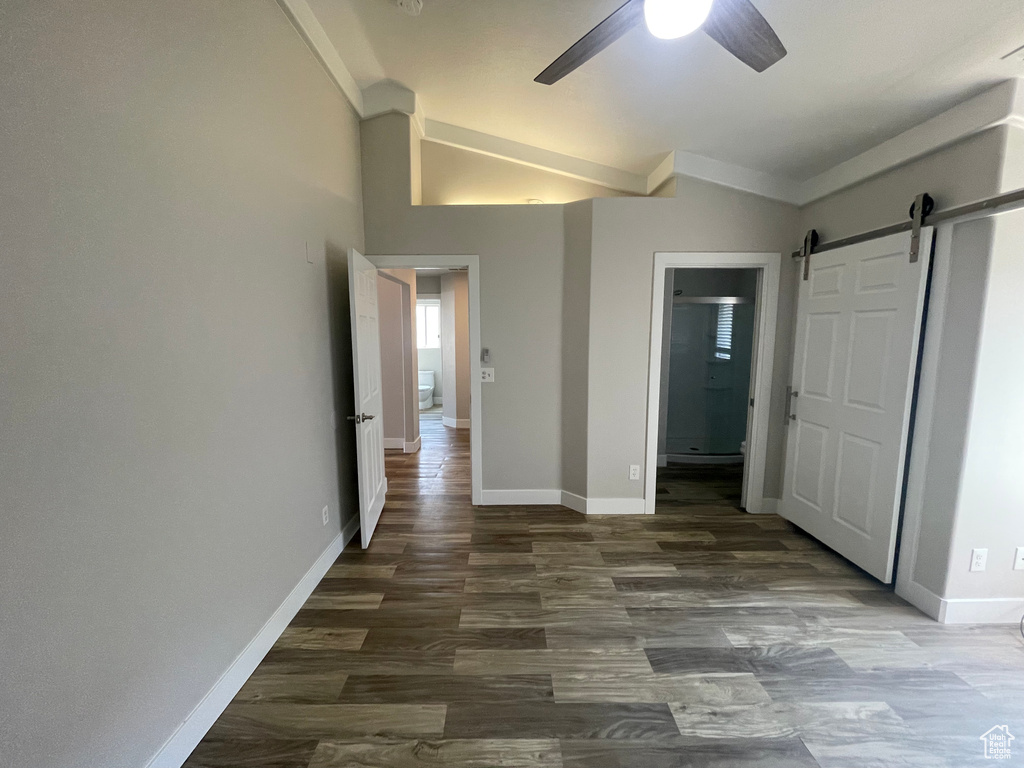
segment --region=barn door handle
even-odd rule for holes
[[[796,400],[799,396],[799,393],[793,390],[792,386],[787,386],[787,408],[785,420],[787,427],[791,421],[796,421],[797,417],[795,413],[795,404]]]

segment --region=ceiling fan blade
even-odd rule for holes
[[[578,41],[535,78],[535,82],[550,85],[558,81],[579,67],[643,21],[643,0],[629,0]]]
[[[703,30],[724,48],[757,72],[763,72],[787,55],[787,51],[770,25],[749,0],[715,0],[708,18],[703,25]]]

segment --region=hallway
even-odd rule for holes
[[[390,494],[369,552],[350,545],[186,764],[194,768],[306,768],[452,766],[463,768],[716,768],[761,767],[954,768],[983,763],[980,736],[997,724],[1024,734],[1024,649],[1016,627],[945,627],[935,623],[776,516],[750,516],[728,504],[705,506],[667,490],[655,517],[586,517],[561,507],[471,507],[468,432],[424,421],[421,453],[387,455]]]

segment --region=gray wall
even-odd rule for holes
[[[383,417],[383,435],[385,439],[401,439],[404,443],[406,439],[406,412],[407,408],[406,367],[403,322],[403,285],[380,274],[377,279],[379,328],[381,357],[381,382]]]
[[[592,242],[593,206],[589,201],[584,201],[564,206],[565,270],[562,301],[562,338],[561,348],[562,382],[561,386],[562,414],[561,437],[562,489],[581,497],[587,496],[587,435],[589,372],[590,256]]]
[[[346,378],[345,248],[363,246],[357,120],[273,0],[209,3],[178,0],[34,0],[0,5],[0,275],[0,763],[21,768],[144,766],[248,643],[353,514],[348,499],[351,440],[334,441],[332,364]],[[351,407],[351,391],[341,386],[337,401]],[[325,503],[332,513],[327,528],[319,520]],[[332,363],[332,331],[341,337]],[[339,466],[346,492],[339,501]]]
[[[591,282],[588,448],[589,461],[588,496],[596,498],[643,498],[643,482],[628,480],[628,464],[644,464],[646,429],[647,387],[654,253],[659,251],[702,252],[785,252],[794,249],[797,215],[795,207],[696,180],[679,178],[676,199],[624,198],[595,200]],[[789,365],[789,344],[777,344],[765,488],[768,498],[780,495],[785,436],[781,424]],[[796,265],[784,257],[778,316],[778,341],[783,342],[792,335]]]
[[[555,489],[561,487],[561,319],[563,228],[561,206],[410,206],[408,191],[410,182],[409,121],[406,115],[390,114],[362,122],[363,181],[367,251],[372,254],[478,254],[480,261],[482,346],[490,348],[497,381],[482,388],[483,489]]]
[[[418,390],[419,351],[416,344],[415,328],[416,306],[418,296],[417,287],[417,273],[413,268],[379,270],[380,273],[400,281],[403,285],[403,297],[402,312],[403,368],[406,404],[405,410],[404,430],[406,443],[415,443],[419,437]]]
[[[447,419],[465,421],[471,418],[471,393],[469,347],[469,290],[467,273],[455,272],[441,276],[441,349],[444,390],[449,394],[443,403],[443,416]]]
[[[425,276],[418,275],[416,279],[417,291],[422,294],[432,294],[439,295],[441,291],[440,276],[429,275]]]
[[[1024,378],[1024,336],[1022,329],[1021,298],[1024,294],[1024,212],[1019,211],[991,219],[993,233],[978,341],[965,454],[948,570],[943,596],[950,599],[1007,597],[1024,598],[1024,571],[1012,571],[1016,547],[1024,545],[1024,486],[1021,482],[1021,471],[1024,466],[1024,402],[1020,385]],[[973,574],[967,569],[973,547],[989,549],[987,572]]]

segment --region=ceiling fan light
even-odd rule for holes
[[[713,0],[644,0],[644,12],[646,24],[651,34],[662,39],[675,39],[689,34],[697,30],[707,18],[710,12]]]

